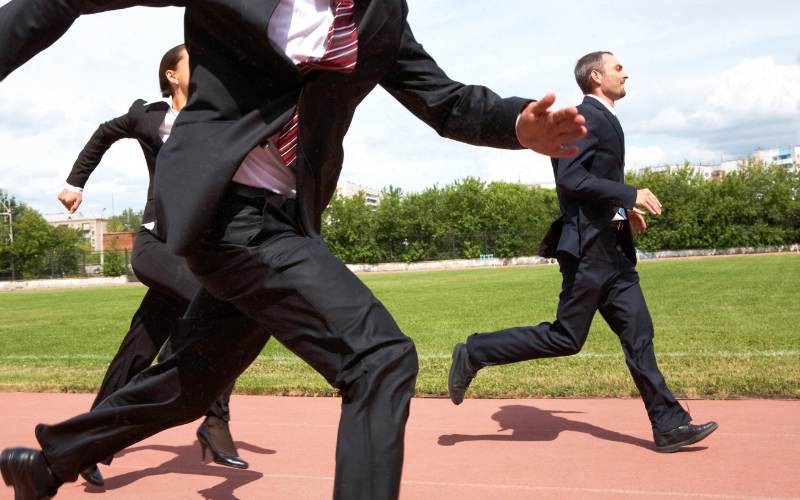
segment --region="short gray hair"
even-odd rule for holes
[[[577,61],[574,71],[575,78],[578,85],[584,94],[590,94],[592,90],[591,83],[591,74],[593,70],[598,70],[602,72],[603,66],[602,60],[604,54],[613,55],[613,53],[606,51],[597,51],[585,55]]]

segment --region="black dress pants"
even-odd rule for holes
[[[534,326],[519,327],[467,337],[467,346],[470,359],[476,367],[504,364],[534,359],[572,355],[580,351],[587,337],[595,313],[599,311],[610,327],[619,337],[629,370],[644,402],[653,430],[664,432],[689,422],[691,418],[672,395],[657,365],[653,345],[653,324],[639,282],[639,278],[633,263],[624,253],[618,242],[618,231],[610,227],[600,234],[579,259],[568,256],[559,257],[563,282],[555,323],[544,322]]]
[[[107,398],[92,411],[52,426],[38,425],[36,434],[51,469],[63,481],[74,481],[82,468],[164,429],[193,420],[252,362],[266,341],[265,328],[342,392],[342,410],[337,441],[334,498],[342,500],[377,500],[398,498],[403,459],[405,425],[418,369],[417,355],[412,341],[402,333],[388,312],[363,284],[319,240],[303,236],[295,225],[292,200],[282,204],[258,190],[227,194],[213,226],[188,262],[203,286],[181,322],[173,356],[143,371],[124,387]]]
[[[92,406],[94,408],[110,395],[125,385],[137,374],[149,367],[163,348],[161,359],[168,357],[171,351],[171,344],[167,341],[176,334],[178,320],[183,317],[190,302],[199,290],[200,285],[191,273],[184,259],[168,252],[165,243],[145,228],[141,228],[136,236],[133,253],[132,264],[138,278],[149,288],[131,321],[130,327],[108,368]],[[206,414],[230,421],[229,400],[233,388],[233,384],[211,406]]]
[[[270,337],[262,327],[244,317],[231,318],[222,323],[207,318],[201,322],[179,319],[177,312],[186,309],[188,302],[180,302],[193,290],[200,290],[182,258],[171,257],[160,240],[148,232],[138,239],[134,252],[134,262],[141,280],[151,288],[143,301],[148,303],[145,312],[133,319],[141,322],[140,328],[130,333],[124,341],[91,411],[57,424],[36,426],[36,436],[55,475],[63,481],[75,481],[80,471],[93,464],[104,462],[123,449],[165,429],[190,422],[208,413],[227,415],[227,398],[221,395],[229,393],[236,379],[258,355]],[[158,364],[149,366],[167,336],[169,341]]]
[[[332,255],[321,240],[304,236],[297,227],[293,199],[286,202],[276,195],[240,186],[227,194],[215,223],[195,252],[187,258],[188,264],[208,293],[198,295],[187,312],[187,318],[202,318],[205,314],[215,318],[236,318],[244,314],[260,323],[279,341],[314,368],[333,386],[340,390],[342,402],[336,451],[336,468],[333,498],[343,500],[382,500],[398,498],[404,451],[404,431],[419,366],[413,341],[403,334],[389,313],[362,282],[337,258]]]

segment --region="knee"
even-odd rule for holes
[[[415,345],[410,338],[406,337],[404,342],[400,346],[398,354],[398,366],[397,370],[403,374],[411,376],[415,379],[419,371],[419,363],[418,356]]]
[[[339,373],[332,385],[347,393],[359,392],[367,387],[377,388],[389,384],[397,390],[403,392],[407,390],[413,391],[419,369],[417,352],[413,342],[409,337],[403,337],[402,339],[376,349],[371,352],[349,368]]]
[[[588,335],[572,331],[564,330],[562,337],[562,355],[568,356],[577,354],[581,351]]]

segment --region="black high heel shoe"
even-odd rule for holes
[[[218,464],[235,468],[244,469],[249,468],[249,463],[237,455],[234,446],[233,453],[228,453],[221,451],[219,446],[215,446],[211,432],[209,432],[209,420],[215,417],[208,417],[198,429],[196,435],[202,451],[202,459],[205,460],[207,450],[210,448],[213,461]],[[220,428],[223,424],[225,426],[219,431],[227,435],[227,439],[232,447],[232,439],[227,428],[227,423],[219,419],[215,419],[221,421]]]

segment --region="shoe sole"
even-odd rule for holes
[[[656,447],[656,451],[663,453],[671,453],[679,451],[682,448],[696,443],[704,439],[714,432],[719,426],[715,424],[714,426],[701,433],[696,435],[689,439],[685,441],[678,443],[662,447]]]

